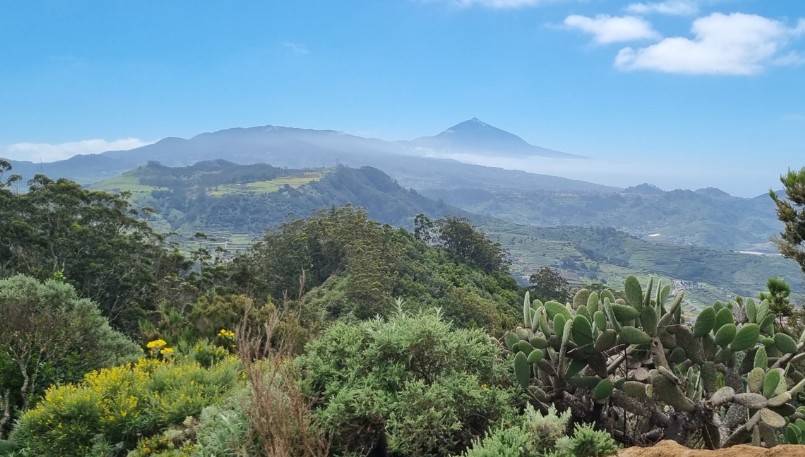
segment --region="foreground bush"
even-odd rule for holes
[[[567,435],[570,412],[566,411],[558,416],[554,407],[549,408],[546,415],[534,410],[529,404],[518,425],[494,429],[482,440],[475,441],[472,448],[463,454],[462,457],[539,457],[543,456],[564,457],[601,457],[613,455],[618,451],[615,441],[608,433],[594,429],[588,425],[578,425],[571,437]]]
[[[142,353],[141,349],[132,341],[112,328],[95,303],[78,297],[74,288],[58,279],[41,282],[25,275],[17,275],[7,279],[0,279],[0,438],[5,437],[5,432],[19,412],[31,406],[51,384],[79,381],[89,371],[136,360]]]
[[[515,416],[514,391],[508,384],[510,376],[499,347],[481,330],[456,330],[436,312],[412,316],[400,313],[386,321],[378,319],[355,324],[338,323],[326,331],[322,337],[308,344],[307,353],[296,361],[307,384],[308,395],[321,399],[315,407],[315,416],[332,432],[335,455],[367,455],[373,452],[398,456],[447,455],[461,452],[490,425]]]
[[[82,456],[107,453],[113,451],[118,454],[136,447],[138,440],[146,439],[173,425],[184,424],[187,418],[198,416],[204,407],[218,403],[237,384],[240,368],[238,359],[229,357],[205,369],[196,360],[181,360],[174,362],[170,360],[142,359],[132,364],[91,372],[79,383],[50,388],[41,403],[23,415],[12,437],[32,456]],[[140,455],[150,455],[140,446]]]

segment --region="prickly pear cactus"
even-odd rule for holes
[[[514,370],[518,381],[542,408],[554,404],[561,409],[571,409],[576,418],[606,428],[623,442],[641,444],[667,438],[686,443],[692,436],[700,436],[709,448],[749,442],[770,447],[777,444],[779,435],[789,442],[805,442],[805,408],[795,408],[795,396],[805,385],[805,377],[795,369],[794,363],[805,358],[805,332],[796,340],[787,334],[774,332],[775,315],[770,312],[767,301],[757,303],[751,299],[725,304],[719,302],[700,311],[694,322],[685,322],[682,317],[683,293],[673,295],[669,285],[654,285],[651,278],[644,289],[635,277],[629,276],[625,282],[624,292],[619,299],[611,290],[597,292],[581,289],[570,304],[532,300],[527,292],[523,305],[523,325],[503,336],[506,345],[514,354]]]

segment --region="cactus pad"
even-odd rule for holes
[[[702,337],[707,334],[713,329],[715,322],[715,312],[712,307],[708,307],[701,311],[697,317],[693,329],[693,335],[696,337]]]
[[[647,334],[639,329],[632,326],[622,326],[619,336],[622,341],[629,344],[635,344],[642,345],[649,344],[652,338]]]
[[[734,318],[731,310],[727,308],[721,308],[716,314],[714,324],[714,330],[717,331],[725,324],[734,324]]]
[[[785,419],[779,414],[767,408],[760,409],[760,418],[762,422],[771,427],[775,429],[785,427],[786,423]]]
[[[558,315],[564,316],[565,320],[574,318],[573,317],[572,313],[568,310],[566,306],[556,301],[551,300],[544,303],[544,308],[546,311],[549,319],[554,319]]]
[[[733,351],[742,351],[750,348],[758,341],[759,333],[759,326],[754,323],[747,323],[738,330],[734,339],[729,347]]]
[[[634,276],[631,275],[626,278],[624,286],[625,286],[625,293],[628,303],[637,309],[641,309],[643,302],[643,293],[638,279]]]
[[[572,324],[572,337],[574,342],[579,346],[583,346],[592,345],[594,341],[593,336],[591,323],[587,318],[581,315],[576,315]]]
[[[513,350],[516,343],[518,343],[520,340],[519,336],[513,332],[507,332],[504,336],[503,338],[507,348],[511,350]]]
[[[613,313],[619,322],[623,322],[633,320],[640,316],[640,312],[632,306],[616,304],[612,304],[612,309]]]
[[[795,340],[787,334],[783,333],[775,333],[774,338],[775,345],[782,353],[793,353],[797,351],[797,344]]]
[[[592,395],[595,400],[602,400],[610,396],[612,393],[614,386],[613,382],[609,379],[603,379],[594,387],[592,391]]]
[[[749,408],[754,409],[761,409],[767,407],[767,399],[763,395],[756,393],[742,393],[734,395],[735,402]]]
[[[543,359],[544,355],[543,351],[539,349],[535,349],[528,355],[527,359],[528,363],[536,363]]]
[[[527,358],[525,354],[519,351],[514,358],[514,367],[515,377],[519,384],[524,387],[528,386],[530,382],[531,372],[531,367],[527,360]]]
[[[597,339],[594,346],[596,351],[601,352],[607,351],[611,349],[616,345],[617,339],[617,332],[613,329],[608,329],[601,332]]]

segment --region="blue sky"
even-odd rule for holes
[[[47,161],[80,153],[129,148],[168,136],[188,137],[207,131],[269,124],[340,131],[392,140],[431,135],[472,116],[516,134],[535,145],[590,157],[586,162],[547,161],[509,162],[488,158],[475,161],[626,187],[648,181],[666,189],[716,186],[740,196],[754,196],[779,185],[778,176],[788,168],[805,167],[805,2],[756,0],[679,0],[634,2],[610,0],[346,0],[249,1],[3,0],[0,4],[0,157]]]

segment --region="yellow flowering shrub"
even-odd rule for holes
[[[234,340],[235,338],[235,332],[227,329],[222,329],[218,332],[218,336],[225,339]]]
[[[58,456],[82,456],[91,454],[95,442],[122,443],[126,450],[134,449],[138,441],[158,435],[164,428],[183,423],[187,417],[197,417],[204,407],[218,403],[234,387],[240,382],[240,361],[232,355],[207,368],[192,359],[172,360],[145,358],[131,364],[89,372],[81,383],[52,387],[46,393],[43,401],[22,416],[13,437],[33,455],[53,455],[54,449],[59,449]]]
[[[150,341],[146,344],[146,347],[150,350],[158,350],[166,346],[167,344],[166,340],[161,339],[158,339]]]

